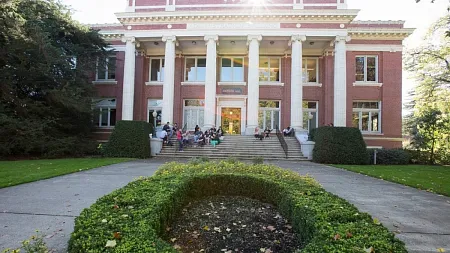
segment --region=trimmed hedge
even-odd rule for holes
[[[376,150],[377,152],[377,164],[384,165],[406,165],[410,163],[411,159],[411,154],[406,151],[402,149],[369,149],[368,150],[370,157],[370,164],[374,164],[374,151]]]
[[[150,151],[149,134],[153,132],[150,124],[146,122],[142,121],[118,121],[110,137],[108,142],[105,146],[103,152],[104,156],[115,157],[140,158],[150,158]]]
[[[162,239],[167,228],[188,202],[212,195],[239,195],[253,198],[276,205],[283,216],[290,220],[297,235],[304,244],[301,252],[365,252],[372,247],[377,252],[407,252],[404,243],[395,238],[393,234],[365,213],[360,213],[355,207],[344,200],[323,190],[314,179],[270,165],[250,165],[239,162],[214,162],[180,164],[172,162],[162,166],[153,177],[139,179],[101,198],[88,209],[83,210],[80,216],[76,218],[74,231],[69,242],[69,253],[120,252],[178,252],[170,244]],[[110,248],[105,248],[107,241],[113,241],[116,245]]]
[[[353,164],[360,165],[369,163],[369,155],[368,155],[365,142],[359,129],[355,128],[339,127],[321,127],[316,130],[314,138],[315,144],[313,151],[313,161],[315,162],[329,164]]]

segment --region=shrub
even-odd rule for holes
[[[146,122],[140,121],[118,121],[109,139],[109,142],[103,147],[104,155],[111,157],[118,157],[141,158],[150,158],[150,151],[149,134],[152,132],[151,125]]]
[[[316,130],[314,140],[315,138],[315,146],[313,152],[313,160],[314,162],[330,164],[368,164],[369,160],[369,156],[366,150],[366,145],[359,129],[343,127],[321,127]]]
[[[377,154],[377,164],[390,165],[404,165],[409,164],[411,159],[411,155],[406,151],[402,149],[372,149],[368,149],[368,150],[370,157],[370,164],[374,164],[374,154],[375,150],[376,150]]]
[[[358,212],[356,208],[344,200],[323,190],[314,179],[270,165],[250,165],[239,162],[231,163],[222,161],[197,164],[187,164],[169,163],[162,166],[153,177],[140,179],[101,198],[88,209],[83,210],[75,222],[75,228],[69,243],[69,253],[93,252],[178,252],[168,243],[163,240],[166,229],[174,218],[179,215],[185,204],[204,197],[214,195],[235,195],[244,196],[275,204],[282,215],[290,220],[299,239],[305,243],[302,252],[362,252],[371,247],[377,252],[407,252],[402,242],[367,214]],[[105,251],[105,244],[112,241],[116,246]],[[339,235],[340,239],[335,239]]]
[[[258,157],[253,157],[252,159],[252,163],[256,165],[257,164],[264,164],[264,158],[260,156],[256,156]]]
[[[194,157],[190,159],[189,162],[190,163],[194,164],[194,165],[206,162],[209,162],[210,158],[209,160],[209,157]]]

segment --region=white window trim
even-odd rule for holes
[[[352,84],[355,86],[376,86],[381,87],[382,85],[383,84],[378,82],[379,78],[379,66],[378,55],[357,55],[355,56],[355,60],[356,62],[356,58],[363,57],[364,59],[364,81],[356,81]],[[375,81],[367,81],[367,58],[369,57],[374,57],[375,59]],[[356,71],[356,64],[355,66],[355,79],[357,74]]]
[[[319,105],[318,101],[305,101],[304,99],[303,103],[309,103],[313,102],[316,103],[316,108],[306,108],[302,106],[303,110],[303,113],[308,112],[315,112],[316,114],[316,128],[320,127],[319,126]],[[308,131],[310,131],[310,121],[308,117]]]
[[[268,81],[263,81],[259,80],[260,85],[277,85],[284,86],[284,83],[281,83],[282,71],[281,65],[282,59],[281,57],[271,56],[260,56],[259,59],[260,62],[261,60],[261,58],[267,58],[268,60],[268,64],[269,72]],[[270,61],[272,59],[278,59],[279,63],[279,81],[270,81],[270,68],[271,70]],[[258,70],[262,68],[260,67],[259,67]],[[266,75],[265,77],[267,77]]]
[[[218,85],[221,86],[227,86],[225,85],[234,86],[245,86],[248,84],[245,82],[218,82]]]
[[[273,82],[275,81],[271,82],[265,81],[261,81],[259,82],[260,86],[284,86],[284,83],[278,82]]]
[[[185,57],[184,68],[184,82],[181,83],[185,85],[191,84],[196,85],[204,85],[205,83],[205,81],[199,81],[197,80],[198,70],[197,71],[198,65],[198,59],[205,59],[206,61],[206,56],[188,56],[190,57]],[[188,59],[195,59],[195,70],[196,68],[195,75],[195,80],[193,81],[189,81],[187,80],[188,76],[186,72],[187,68],[186,64]],[[206,78],[206,71],[205,73],[205,80]]]
[[[271,128],[271,130],[275,129],[275,126],[279,125],[278,126],[280,129],[281,127],[281,101],[279,100],[260,100],[260,102],[263,101],[274,101],[279,103],[279,107],[278,108],[268,107],[259,107],[259,111],[262,111],[263,113],[263,118],[264,120],[266,116],[266,112],[268,111],[272,112],[273,111],[278,111],[279,113],[279,122],[275,123],[274,120],[274,115],[275,114],[271,113],[271,124],[274,125],[274,128]],[[266,129],[265,128],[264,123],[265,125],[265,121],[263,121],[262,130]],[[258,119],[259,121],[259,118]]]
[[[225,85],[227,84],[234,85],[230,83],[245,83],[245,57],[243,56],[222,56],[220,59],[220,73],[219,80],[220,78],[219,85]],[[223,60],[224,58],[229,59],[231,59],[232,69],[231,73],[232,77],[232,81],[222,81],[222,66]],[[236,58],[241,58],[242,60],[243,75],[243,79],[242,81],[238,81],[234,80],[234,70],[233,72],[234,66],[234,59]]]
[[[356,102],[377,102],[379,107],[378,109],[364,108],[353,108],[352,113],[352,114],[356,112],[359,113],[359,123],[358,127],[363,135],[381,135],[382,133],[382,106],[381,101],[364,101],[356,100],[351,103]],[[363,131],[362,128],[362,113],[365,112],[369,112],[369,120],[368,124],[369,128],[369,131]],[[372,111],[378,113],[378,131],[371,131],[372,126],[372,122],[371,115]]]
[[[164,83],[164,81],[159,80],[155,81],[151,81],[151,73],[152,69],[151,68],[151,64],[152,60],[159,60],[160,65],[159,69],[160,73],[162,69],[162,61],[166,58],[162,57],[150,57],[149,60],[149,72],[148,81],[144,84],[149,85],[163,85]],[[159,76],[162,77],[159,79],[163,78],[163,76]]]
[[[116,58],[117,61],[117,56],[113,55],[110,56],[107,56],[105,60],[106,60],[105,66],[106,68],[105,74],[105,78],[103,79],[99,79],[98,76],[98,68],[99,60],[97,60],[96,67],[96,72],[95,81],[93,81],[93,84],[117,84],[117,83],[116,79],[108,79],[109,73],[109,59],[112,58]],[[117,71],[117,68],[116,69]]]
[[[197,110],[197,124],[195,125],[199,125],[200,129],[201,128],[204,126],[200,126],[198,120],[200,116],[201,111],[202,109],[204,114],[205,106],[185,106],[186,101],[189,100],[205,100],[203,99],[183,99],[183,124],[182,124],[183,126],[188,123],[186,122],[185,121],[185,111],[188,110]],[[188,128],[189,130],[189,125]]]
[[[99,124],[95,127],[104,128],[114,128],[114,126],[111,126],[111,109],[116,109],[116,117],[117,115],[117,111],[116,107],[104,106],[96,106],[95,109],[98,109],[99,113]],[[104,110],[107,109],[108,111],[108,113],[107,126],[102,126],[102,118],[103,120],[102,110]]]
[[[307,62],[306,60],[312,59],[316,60],[316,82],[303,82],[303,78],[302,77],[303,86],[309,86],[318,87],[322,87],[322,84],[319,79],[320,78],[319,73],[320,73],[319,68],[319,57],[303,57],[302,60],[302,69],[303,71],[303,66],[306,70],[307,73]]]

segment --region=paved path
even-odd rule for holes
[[[48,246],[59,252],[66,252],[67,242],[73,229],[74,219],[84,208],[88,207],[100,197],[118,188],[122,187],[135,178],[141,176],[151,176],[164,161],[160,160],[150,160],[146,161],[136,161],[113,165],[50,179],[7,188],[0,189],[0,251],[8,247],[17,247],[21,241],[34,234],[36,228],[47,235]],[[275,162],[279,166],[292,169],[302,174],[309,174],[317,179],[323,185],[325,189],[348,200],[361,210],[370,213],[391,230],[400,232],[397,236],[406,243],[410,251],[416,253],[435,252],[441,247],[450,253],[450,198],[444,197],[350,172],[326,166],[305,162],[300,163],[282,162]]]

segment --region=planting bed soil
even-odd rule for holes
[[[228,253],[235,252],[283,252],[290,253],[300,248],[300,244],[287,220],[283,218],[273,205],[265,203],[252,199],[244,197],[228,196],[213,196],[194,202],[190,203],[183,209],[181,214],[168,229],[167,240],[177,249],[183,252],[224,252]]]

